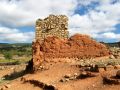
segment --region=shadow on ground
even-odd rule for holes
[[[27,74],[25,70],[22,70],[18,72],[14,71],[13,73],[9,74],[3,76],[4,80],[13,80],[25,75],[26,74]]]

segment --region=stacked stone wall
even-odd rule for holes
[[[65,39],[68,38],[68,33],[69,35],[68,28],[68,17],[64,15],[48,15],[50,16],[46,18],[42,20],[43,19],[38,19],[36,22],[36,40],[39,39],[40,40],[44,40],[46,37],[51,36],[57,36],[57,37]]]

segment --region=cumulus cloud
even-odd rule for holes
[[[105,38],[112,39],[117,39],[115,38],[120,39],[120,34],[116,34],[112,32],[106,32],[108,33],[103,33],[101,36],[101,38]]]
[[[7,26],[20,26],[28,24],[27,22],[30,22],[30,19],[31,17],[30,18],[31,12],[28,12],[22,9],[23,8],[18,8],[20,7],[19,4],[6,1],[6,0],[2,1],[0,1],[0,24]]]
[[[98,34],[94,34],[94,37],[98,39],[100,41],[105,41],[109,42],[109,40],[116,42],[119,42],[120,40],[120,34],[118,33],[110,32],[106,32],[104,33]]]
[[[94,2],[97,2],[99,0],[77,0],[79,6],[80,5],[84,5],[85,6],[90,4]]]
[[[0,24],[10,26],[17,26],[34,25],[35,20],[39,18],[44,18],[50,14],[61,14],[70,15],[74,13],[74,9],[75,9],[77,3],[76,0],[19,0],[19,3],[18,0],[1,0],[0,3]]]
[[[2,27],[0,27],[0,34],[1,32],[0,37],[3,36],[2,40],[12,41],[18,41],[18,40],[23,42],[28,41],[31,39],[33,39],[29,36],[33,35],[31,36],[33,37],[34,33],[32,32],[26,32],[26,33],[19,30],[18,31],[17,27],[26,26],[31,26],[35,25],[35,20],[39,18],[44,18],[50,14],[64,14],[68,16],[69,18],[69,30],[71,35],[75,33],[89,34],[90,35],[95,38],[98,38],[105,37],[109,39],[108,36],[114,34],[114,39],[118,40],[119,38],[119,34],[115,34],[114,32],[116,29],[115,25],[120,24],[120,0],[0,0],[0,25],[2,25]],[[75,11],[78,7],[80,8],[83,6],[87,7],[89,5],[93,3],[98,3],[95,7],[95,8],[88,10],[84,15],[80,15],[78,11],[78,13],[75,13]],[[18,38],[26,38],[25,40],[21,39],[15,40],[15,38],[11,38],[16,36]],[[3,28],[4,26],[4,30],[3,32]],[[12,29],[12,28],[16,28],[16,29]],[[10,36],[8,35],[9,33],[10,35]],[[5,32],[6,30],[6,34]]]
[[[77,33],[77,32],[89,34],[96,33],[100,33],[104,32],[113,31],[115,30],[114,26],[118,23],[118,21],[113,19],[108,19],[108,18],[104,12],[100,12],[92,11],[91,12],[87,14],[82,16],[78,14],[74,15],[70,18],[70,28],[72,33]]]
[[[70,30],[72,34],[75,33],[80,32],[78,33],[88,34],[95,38],[99,38],[103,40],[104,40],[104,38],[108,39],[108,40],[113,39],[112,35],[113,35],[115,40],[117,41],[120,40],[119,35],[120,34],[115,34],[114,32],[116,29],[115,25],[120,24],[120,6],[119,8],[120,4],[120,1],[118,0],[116,0],[116,3],[115,0],[102,0],[100,2],[99,0],[99,5],[94,9],[90,10],[84,15],[77,14],[73,15],[70,19]],[[93,0],[90,2],[94,1],[96,0]],[[114,4],[112,4],[113,2],[114,1]],[[103,38],[101,37],[105,37]],[[100,34],[101,33],[103,34]]]
[[[0,27],[0,38],[1,36],[0,40],[2,41],[15,42],[31,42],[32,39],[33,41],[34,36],[34,32],[21,32],[20,30],[16,29],[8,28],[4,27]]]

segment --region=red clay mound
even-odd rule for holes
[[[39,40],[36,40],[36,42],[34,42],[32,46],[33,50],[33,63],[34,65],[32,66],[39,67],[41,63],[41,62],[48,58],[50,59],[51,58],[78,58],[82,59],[80,58],[93,58],[98,57],[107,56],[109,55],[109,51],[106,47],[106,46],[100,43],[99,43],[89,37],[90,36],[85,35],[77,34],[73,36],[68,39],[64,40],[54,36],[48,37],[44,40],[45,41],[41,43]]]
[[[96,42],[96,41],[91,39],[90,37],[86,35],[77,34],[71,37],[67,40],[65,40],[52,36],[54,37],[47,37],[41,46],[41,52],[44,52],[45,53],[45,57],[48,58],[67,58],[65,57],[74,58],[89,58],[100,57],[109,55],[109,51],[107,50],[106,46],[100,43]]]

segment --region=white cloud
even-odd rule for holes
[[[77,0],[78,2],[78,4],[86,6],[87,5],[91,4],[93,2],[97,2],[99,0]]]
[[[96,34],[94,35],[96,38],[97,39],[100,41],[104,41],[111,42],[108,40],[114,40],[112,41],[116,42],[120,41],[120,34],[112,32],[107,32],[100,34]]]
[[[36,19],[40,18],[44,18],[50,14],[52,13],[53,14],[63,14],[70,15],[74,13],[74,10],[77,4],[76,0],[58,0],[60,1],[56,0],[21,0],[18,2],[15,1],[17,0],[11,0],[11,2],[10,2],[7,0],[3,0],[1,1],[0,2],[0,24],[6,25],[9,26],[20,26],[29,25],[33,25]]]
[[[100,12],[92,11],[87,14],[82,16],[81,16],[78,14],[73,15],[70,19],[70,30],[73,34],[78,32],[81,33],[88,34],[92,35],[90,34],[100,33],[104,32],[113,31],[115,30],[114,26],[119,22],[113,19],[115,18],[111,19],[108,19],[105,13],[104,12]]]
[[[108,33],[103,33],[101,36],[101,38],[113,39],[117,39],[115,38],[120,39],[120,34],[116,34],[112,32],[106,32]]]
[[[24,25],[30,21],[29,18],[30,20],[30,16],[31,12],[24,11],[23,9],[19,8],[20,7],[18,3],[18,5],[15,3],[4,2],[6,1],[2,2],[0,2],[0,24],[4,25],[15,26],[19,26]]]
[[[114,31],[116,30],[115,26],[118,24],[120,24],[120,1],[116,2],[115,4],[111,4],[111,1],[114,1],[112,0],[102,0],[98,2],[101,4],[99,5],[93,10],[89,10],[89,12],[84,15],[81,15],[77,14],[73,15],[70,19],[70,30],[72,34],[79,32],[79,33],[88,34],[95,38],[100,38],[104,40],[104,38],[106,38],[110,40],[110,39],[114,39],[111,37],[107,38],[107,34],[109,37],[109,33],[110,35],[112,34],[108,32],[112,32],[113,35],[114,33],[114,38],[116,40],[120,40],[120,38],[119,34],[115,34]],[[98,33],[103,33],[101,34]],[[103,38],[100,37],[105,37]]]
[[[20,30],[16,29],[8,28],[4,27],[0,27],[0,38],[1,36],[0,41],[16,42],[31,42],[33,40],[34,36],[34,32],[21,32]]]

